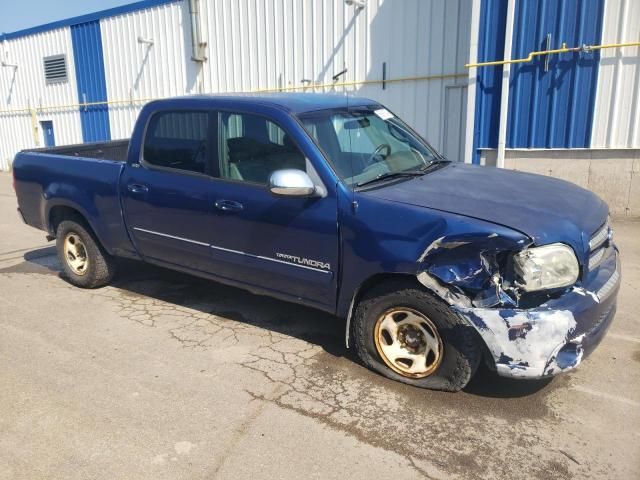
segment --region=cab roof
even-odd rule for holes
[[[376,104],[378,103],[366,98],[349,96],[341,94],[315,93],[240,93],[226,94],[207,95],[193,95],[174,98],[161,101],[166,102],[185,100],[189,99],[194,100],[196,99],[206,101],[221,101],[225,103],[231,103],[235,102],[244,104],[249,103],[253,104],[258,103],[263,105],[277,107],[288,111],[295,114],[327,109],[340,108],[344,108],[352,106],[362,106]]]

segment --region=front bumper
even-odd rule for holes
[[[620,287],[621,273],[618,253],[615,247],[611,247],[611,252],[598,268],[597,274],[591,276],[587,286],[573,288],[561,296],[533,309],[485,308],[454,308],[475,327],[485,342],[494,360],[497,373],[502,376],[522,378],[540,378],[550,376],[576,368],[585,357],[598,345],[615,316],[617,296]]]

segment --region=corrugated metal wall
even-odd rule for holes
[[[17,64],[19,68],[4,67],[0,68],[0,130],[1,134],[0,149],[0,168],[6,169],[16,152],[21,149],[35,146],[32,130],[31,114],[27,111],[13,112],[13,110],[22,110],[32,106],[65,105],[78,103],[71,36],[68,28],[60,28],[24,37],[7,40],[0,47],[0,55],[6,54],[4,60],[8,63]],[[79,114],[77,108],[67,108],[53,111],[38,112],[36,121],[40,146],[44,143],[39,125],[41,120],[49,120],[53,122],[57,144],[68,144],[82,142],[82,137]],[[45,84],[43,58],[58,54],[66,54],[68,80],[61,83]]]
[[[640,124],[640,61],[637,48],[621,50],[607,50],[534,57],[533,62],[511,65],[507,128],[507,148],[573,148],[637,146],[640,138],[634,126]],[[626,41],[637,41],[640,36],[640,2],[635,0],[575,0],[518,0],[515,4],[513,43],[511,58],[526,58],[530,52],[558,48],[565,44],[569,47]],[[473,159],[476,164],[479,160],[479,148],[497,148],[502,74],[502,66],[478,67]],[[503,56],[507,0],[481,0],[479,27],[478,61],[501,60]]]
[[[567,53],[543,57],[535,57],[531,63],[511,65],[510,94],[507,139],[507,148],[586,148],[590,146],[590,142],[600,51]],[[516,2],[512,58],[525,58],[533,51],[561,48],[564,42],[570,47],[600,44],[604,0],[520,0]]]
[[[105,72],[103,58],[103,49],[100,30],[100,24],[97,20],[70,26],[73,46],[76,78],[77,82],[77,93],[81,103],[95,103],[108,101],[105,80]],[[105,103],[96,105],[86,105],[80,108],[80,114],[83,137],[83,142],[94,142],[110,140],[110,131],[108,107]]]
[[[109,100],[133,100],[168,97],[197,92],[197,66],[191,59],[190,32],[187,1],[159,6],[101,20],[102,42],[104,46],[104,57],[107,92]],[[110,105],[109,109],[112,137],[116,139],[129,137],[139,110],[143,103],[126,102],[121,104]],[[153,45],[139,42],[138,37],[153,41]]]
[[[379,84],[357,84],[352,87],[327,87],[315,91],[351,92],[382,101],[453,159],[463,158],[467,79],[464,65],[469,58],[472,3],[480,2],[478,61],[503,58],[506,0],[369,0],[362,11],[339,0],[201,0],[208,59],[202,66],[191,60],[190,27],[187,0],[153,0],[144,10],[136,4],[107,12],[104,17],[78,18],[75,22],[99,26],[104,68],[105,86],[97,95],[86,98],[121,102],[101,109],[103,126],[109,124],[112,138],[128,138],[143,100],[200,92],[207,93],[287,88],[306,82],[331,84],[333,75],[347,69],[337,82],[381,81],[385,64],[387,78],[446,75],[450,78]],[[617,50],[603,50],[600,63],[594,54],[568,54],[551,58],[549,72],[542,72],[544,59],[512,69],[507,147],[581,147],[640,148],[640,47]],[[42,144],[41,120],[52,120],[58,145],[83,141],[79,108],[39,108],[82,103],[78,90],[84,91],[95,79],[77,83],[70,28],[57,25],[48,30],[9,35],[0,53],[7,63],[19,63],[18,69],[0,67],[0,168],[5,168],[17,150],[35,146],[29,107],[37,107],[38,143]],[[526,56],[530,50],[544,49],[546,34],[552,32],[552,46],[633,41],[640,39],[640,2],[636,0],[517,0],[513,56]],[[493,148],[497,145],[501,67],[478,68],[473,141],[476,148]],[[43,72],[42,57],[65,53],[69,75],[68,82],[46,85]],[[100,41],[78,38],[78,50],[95,48]],[[85,133],[85,139],[107,138],[104,128],[100,138]],[[138,41],[139,37],[153,41],[153,45]]]
[[[591,148],[640,148],[640,47],[628,47],[617,50],[603,50],[601,54]],[[632,42],[640,40],[640,0],[607,0],[604,16],[602,43]]]
[[[287,0],[220,0],[206,2],[203,9],[207,21],[203,37],[209,42],[208,61],[205,65],[204,82],[206,92],[248,91],[300,85],[303,80],[321,84],[332,83],[332,77],[346,68],[347,72],[337,81],[342,82],[381,80],[383,67],[386,62],[387,78],[451,74],[459,74],[457,78],[388,84],[384,90],[381,85],[356,85],[348,90],[384,103],[413,126],[439,149],[447,145],[449,157],[462,159],[463,121],[447,122],[447,130],[443,129],[447,113],[465,119],[466,102],[462,101],[467,83],[465,64],[469,57],[471,0],[368,0],[366,8],[359,10],[341,0],[311,1]]]
[[[486,148],[496,148],[498,143],[500,104],[503,70],[502,65],[477,69],[476,84],[475,118],[474,125],[472,163],[480,163],[479,149]],[[487,62],[502,59],[504,54],[507,5],[507,0],[482,0],[479,21],[479,36],[477,58],[477,62]]]
[[[386,63],[386,78],[446,75],[450,78],[371,85],[358,84],[351,88],[323,88],[315,91],[348,91],[381,101],[410,123],[439,149],[453,159],[462,159],[467,75],[464,65],[468,59],[471,6],[472,0],[369,0],[362,11],[339,0],[316,1],[308,0],[202,0],[203,36],[208,43],[208,60],[202,67],[192,61],[188,1],[178,1],[100,19],[99,27],[103,49],[106,98],[120,103],[108,107],[108,122],[104,117],[107,107],[80,108],[84,121],[85,141],[105,137],[110,126],[112,139],[128,137],[141,105],[135,100],[168,97],[182,94],[251,91],[301,85],[305,79],[315,83],[331,83],[333,75],[347,69],[337,82],[381,81]],[[95,81],[97,90],[94,95],[87,91],[87,101],[104,99],[99,74],[92,78],[99,66],[90,64],[77,85],[75,75],[69,79],[65,93],[56,98],[42,98],[43,105],[79,104],[84,100],[78,93],[89,89],[89,83]],[[72,27],[78,34],[76,45],[81,58],[100,59],[95,50],[98,41],[80,36],[89,27],[96,33],[96,23],[83,21],[83,26]],[[53,123],[58,144],[81,141],[79,114],[69,111],[75,122],[75,130]],[[28,48],[39,35],[30,35],[15,41],[24,43],[25,48],[15,54],[33,66],[41,64],[42,50]],[[25,142],[6,147],[8,159],[20,148],[33,146],[27,132]],[[68,29],[60,29],[66,39],[69,65],[74,63]],[[53,89],[39,84],[32,92],[39,95]],[[103,115],[99,120],[88,115],[94,110]],[[138,37],[153,41],[152,45],[138,41]],[[6,83],[6,69],[2,69],[2,79]],[[61,53],[59,48],[53,48],[50,54]],[[25,102],[15,100],[15,104],[25,107]],[[97,121],[103,128],[95,129]]]

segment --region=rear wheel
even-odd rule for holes
[[[354,315],[352,329],[355,347],[359,357],[366,366],[392,379],[423,388],[451,391],[457,391],[465,387],[478,367],[481,357],[481,349],[477,333],[451,310],[449,306],[423,289],[409,281],[394,281],[376,287],[366,294],[357,307]]]
[[[103,286],[109,283],[115,274],[115,259],[108,254],[99,243],[89,228],[79,221],[73,220],[63,220],[58,226],[56,234],[56,244],[58,256],[62,264],[66,276],[73,285],[83,288],[95,288]]]

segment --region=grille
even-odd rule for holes
[[[620,278],[620,274],[619,270],[616,270],[606,283],[598,290],[596,294],[598,298],[601,302],[608,297],[617,284]]]
[[[592,236],[589,242],[589,247],[590,251],[594,250],[605,242],[609,237],[610,225],[608,219],[603,226]]]
[[[606,242],[611,238],[611,229],[609,223],[609,218],[603,225],[590,239],[589,244],[590,257],[589,258],[588,267],[590,271],[596,268],[601,262],[604,259],[607,245]]]
[[[588,267],[590,271],[597,267],[601,262],[603,260],[606,249],[606,248],[603,247],[598,250],[590,256],[589,260]]]

